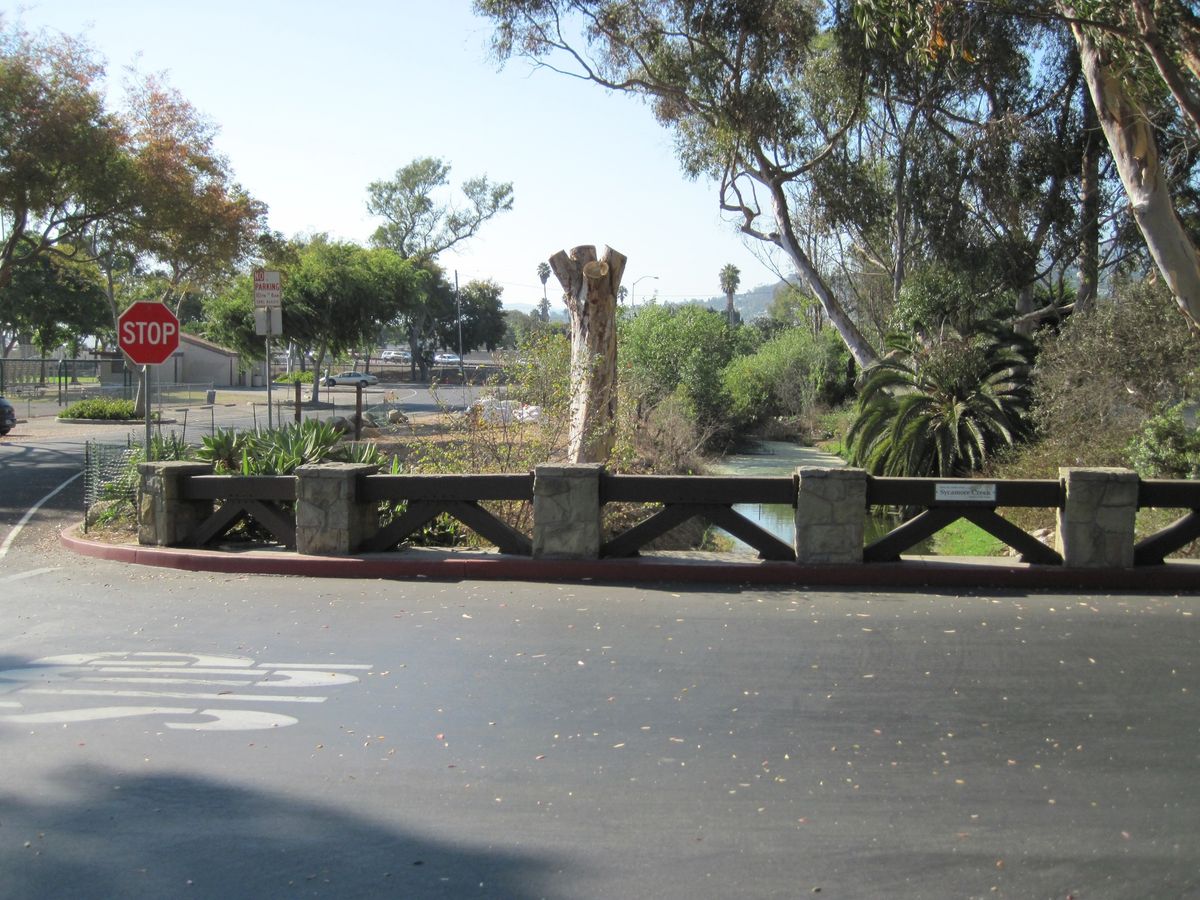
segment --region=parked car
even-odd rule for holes
[[[14,428],[17,422],[15,408],[10,402],[3,398],[0,398],[0,436],[5,435]]]
[[[434,365],[459,365],[462,361],[460,357],[456,354],[448,352],[444,352],[435,354],[434,359]]]
[[[360,385],[364,387],[378,383],[378,379],[375,375],[361,373],[353,371],[327,376],[324,383],[328,387],[339,385]]]
[[[381,360],[387,362],[395,362],[406,363],[411,362],[411,355],[410,351],[389,349],[381,352]]]

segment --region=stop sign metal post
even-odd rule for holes
[[[118,345],[132,364],[142,366],[142,395],[144,399],[146,461],[151,460],[151,424],[149,370],[150,365],[160,365],[172,356],[178,349],[180,331],[178,319],[165,304],[151,301],[140,301],[130,305],[118,318]]]

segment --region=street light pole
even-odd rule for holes
[[[630,308],[631,306],[631,311],[636,309],[636,286],[640,281],[648,279],[658,280],[659,276],[649,275],[644,275],[632,282],[630,295],[631,299]]]

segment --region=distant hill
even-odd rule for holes
[[[734,294],[734,305],[745,323],[766,314],[777,290],[787,283],[779,281],[774,283],[760,285],[744,292]],[[695,304],[719,311],[725,311],[726,301],[724,294],[708,298],[684,301],[684,304]]]

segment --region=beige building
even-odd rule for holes
[[[241,371],[238,353],[222,346],[187,333],[181,333],[178,351],[160,367],[159,376],[163,382],[187,383],[191,384],[211,382],[214,387],[230,387],[243,383],[247,376]]]

